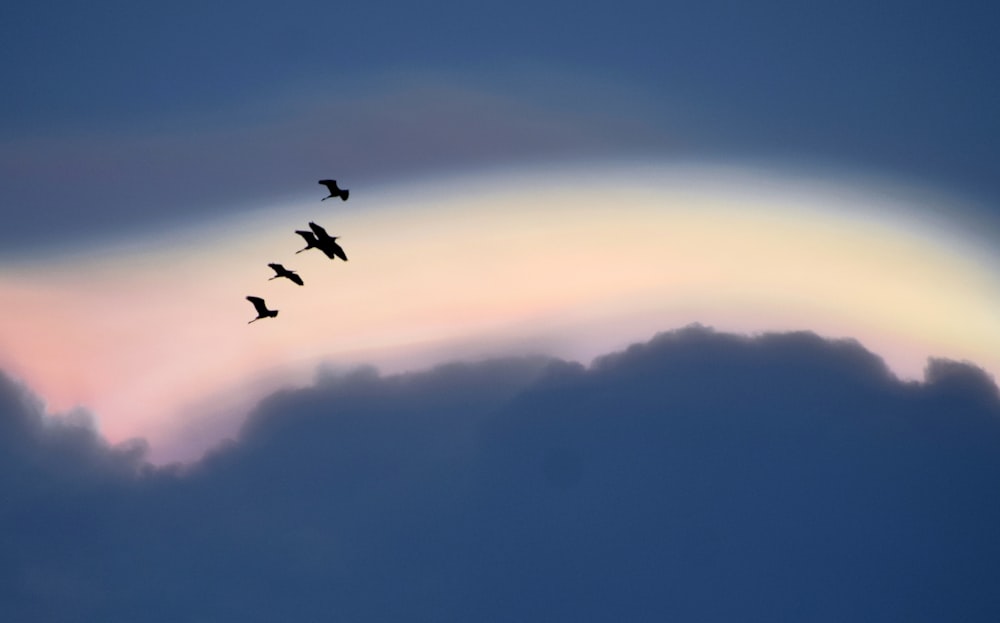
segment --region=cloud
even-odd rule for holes
[[[96,431],[88,413],[79,411],[59,416],[44,416],[44,404],[23,386],[0,373],[0,462],[9,469],[0,469],[0,479],[23,482],[45,481],[47,485],[58,484],[73,487],[85,482],[100,483],[133,475],[141,464],[146,451],[145,443],[140,440],[132,440],[112,447],[103,440]]]
[[[277,11],[164,7],[140,14],[86,10],[61,1],[58,8],[16,7],[4,13],[10,62],[0,63],[0,77],[9,95],[0,101],[0,200],[5,218],[0,245],[8,255],[51,243],[53,223],[76,235],[136,234],[180,219],[235,212],[248,203],[298,192],[299,179],[336,174],[359,180],[424,174],[429,170],[595,154],[615,158],[623,148],[691,158],[765,159],[843,166],[944,186],[982,198],[986,215],[996,203],[998,126],[994,121],[1000,90],[994,81],[991,11],[920,9],[898,0],[858,21],[859,3],[842,3],[816,12],[710,3],[680,7],[643,2],[577,11],[557,3],[509,3],[488,12],[453,5],[431,12],[399,2],[344,9],[308,0]],[[454,89],[439,82],[422,94],[411,89],[430,73],[449,76]],[[402,90],[371,88],[379,81],[401,83]],[[597,103],[625,90],[614,106]],[[311,84],[332,89],[316,97]],[[343,26],[331,38],[331,23]]]
[[[1000,607],[994,585],[1000,571],[1000,506],[993,491],[1000,473],[1000,402],[994,382],[980,370],[960,362],[932,361],[925,384],[900,382],[876,357],[851,341],[829,342],[807,333],[741,337],[694,328],[665,334],[584,367],[558,360],[512,359],[447,365],[419,373],[383,377],[370,369],[323,378],[309,388],[279,392],[260,403],[236,438],[194,465],[151,468],[133,447],[110,447],[77,422],[52,423],[35,400],[8,380],[0,384],[0,423],[5,462],[0,511],[0,614],[6,620],[271,620],[278,618],[369,620],[852,620],[996,620]]]
[[[0,195],[5,205],[5,227],[0,237],[8,254],[47,247],[56,250],[93,245],[95,240],[128,238],[210,217],[221,217],[294,198],[323,197],[316,180],[333,176],[354,187],[357,202],[359,187],[445,172],[451,174],[484,166],[634,153],[664,142],[665,133],[634,114],[643,104],[620,97],[583,97],[587,82],[560,78],[560,93],[544,87],[499,89],[473,80],[420,74],[369,83],[352,83],[347,92],[305,91],[271,97],[247,110],[230,110],[228,118],[209,115],[175,121],[172,127],[146,127],[0,141]],[[49,228],[53,222],[74,235],[53,240]]]

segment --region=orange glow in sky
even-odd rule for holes
[[[811,330],[827,337],[853,337],[884,358],[897,374],[918,379],[930,355],[971,361],[995,375],[1000,371],[1000,283],[995,258],[963,236],[934,227],[917,207],[868,189],[814,184],[790,176],[719,169],[623,166],[619,168],[514,172],[369,190],[353,188],[350,202],[287,202],[196,230],[165,232],[142,243],[23,262],[0,275],[5,321],[0,327],[0,367],[26,382],[55,412],[82,406],[93,412],[102,432],[114,441],[141,435],[151,441],[154,459],[188,458],[193,446],[183,448],[169,441],[203,420],[242,410],[281,385],[308,382],[321,362],[337,369],[368,362],[392,372],[448,359],[533,352],[585,359],[696,321],[723,331]],[[351,261],[334,263],[315,251],[295,255],[302,242],[293,232],[312,219],[340,237]],[[280,317],[246,325],[254,315],[245,295],[263,296]],[[301,273],[305,288],[283,280],[270,281],[268,262],[280,262]]]

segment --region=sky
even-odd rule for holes
[[[325,617],[351,586],[350,619],[385,619],[396,604],[423,620],[623,618],[731,620],[734,613],[809,619],[995,620],[996,507],[986,486],[997,472],[996,377],[1000,370],[1000,144],[997,9],[980,2],[916,7],[912,3],[638,2],[591,5],[550,0],[482,6],[453,2],[282,3],[74,3],[56,0],[0,7],[0,269],[3,460],[1,519],[5,608],[19,620],[132,620],[166,593],[165,620],[259,620],[300,607],[304,618]],[[350,260],[331,262],[294,235],[313,220],[338,236]],[[211,596],[181,570],[192,565],[226,576]],[[269,280],[271,261],[299,271],[306,285]],[[263,296],[280,316],[256,322],[246,295]],[[324,178],[337,178],[351,199],[322,201]],[[245,594],[248,587],[274,591],[267,608]],[[303,573],[283,580],[273,570],[291,565]],[[329,523],[342,500],[354,510]],[[679,587],[665,601],[660,584]]]

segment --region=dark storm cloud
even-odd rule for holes
[[[22,390],[5,381],[0,387],[3,460],[0,518],[0,614],[4,620],[143,621],[388,620],[811,620],[996,621],[1000,608],[995,585],[1000,573],[1000,503],[994,491],[1000,475],[1000,405],[995,384],[975,367],[952,362],[932,362],[927,384],[902,383],[891,376],[881,361],[852,342],[826,342],[808,333],[741,338],[695,328],[668,334],[598,361],[590,368],[558,361],[512,360],[444,366],[428,372],[387,378],[365,369],[269,397],[251,414],[239,437],[190,467],[149,468],[132,448],[108,448],[83,426],[48,424]]]

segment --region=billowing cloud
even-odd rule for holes
[[[385,620],[923,620],[994,621],[1000,613],[994,585],[1000,571],[1000,507],[993,490],[1000,474],[1000,400],[993,380],[969,364],[932,361],[925,384],[898,381],[874,355],[850,341],[828,342],[808,333],[739,337],[693,328],[667,334],[584,366],[555,360],[515,359],[449,365],[418,373],[383,377],[369,369],[322,377],[311,387],[274,393],[250,415],[239,436],[194,465],[154,468],[142,464],[135,446],[109,447],[80,423],[53,424],[22,389],[5,380],[0,386],[4,457],[0,513],[0,612],[5,620],[118,621],[322,619]]]

